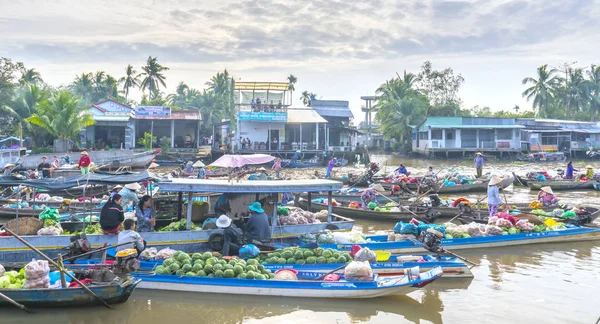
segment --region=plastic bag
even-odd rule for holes
[[[25,272],[24,274],[25,280],[23,288],[48,288],[50,284],[49,272],[50,272],[48,261],[42,260],[33,260],[25,266]]]
[[[151,260],[155,258],[158,252],[157,248],[153,247],[146,249],[145,250],[141,252],[140,257],[141,260]]]
[[[323,234],[320,234],[317,238],[317,242],[323,244],[335,244],[335,240],[333,235],[331,231],[327,231]]]
[[[346,280],[351,281],[373,281],[373,273],[371,268],[369,262],[363,261],[351,261],[346,267],[344,273]]]
[[[411,234],[416,236],[418,235],[418,231],[417,226],[411,223],[398,222],[394,227],[394,233],[399,234]]]
[[[493,225],[486,225],[486,227],[485,231],[487,234],[488,235],[493,236],[502,235],[502,230],[500,227]]]
[[[479,224],[473,222],[468,225],[467,233],[472,237],[477,237],[484,236],[484,232],[480,229]]]
[[[515,224],[515,226],[516,228],[522,231],[532,231],[534,227],[533,228],[533,224],[529,223],[529,221],[524,219],[520,220]]]
[[[496,222],[495,223],[496,226],[501,227],[509,228],[513,227],[513,225],[509,220],[502,218],[498,218]]]
[[[572,211],[567,211],[565,212],[559,217],[564,218],[565,218],[569,219],[577,217],[576,213]]]
[[[57,282],[60,286],[60,271],[54,271],[49,273],[50,286],[55,285]],[[65,280],[67,284],[71,282],[72,281],[71,277],[65,275]],[[74,272],[70,271],[68,273],[74,276],[75,276]],[[57,287],[60,288],[60,287],[61,286]]]
[[[60,217],[60,215],[57,209],[46,207],[45,207],[43,211],[39,214],[39,219],[45,220],[43,219],[49,219],[57,221]]]
[[[169,248],[165,248],[158,251],[158,252],[155,257],[156,260],[164,260],[173,256],[176,252],[177,251]]]
[[[363,261],[375,263],[377,260],[376,254],[368,248],[363,248],[357,252],[354,256],[354,260],[357,261]]]
[[[329,274],[326,276],[325,277],[323,281],[330,282],[336,282],[340,280],[341,278],[341,276],[337,274],[333,273],[334,274]]]
[[[5,272],[5,268],[0,264],[0,277],[4,276]]]
[[[334,240],[337,244],[348,244],[352,243],[351,240],[351,233],[341,232],[335,232],[333,233],[332,233]]]
[[[373,210],[377,207],[379,206],[374,202],[369,202],[369,204],[367,206],[368,209]]]
[[[258,247],[257,247],[253,244],[249,244],[242,246],[239,250],[239,254],[240,258],[245,259],[257,257],[260,253],[260,251]]]

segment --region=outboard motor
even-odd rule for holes
[[[430,228],[420,234],[419,239],[423,244],[423,247],[429,251],[435,253],[440,253],[440,247],[443,238],[443,234],[435,229]]]
[[[431,204],[432,207],[439,207],[441,204],[442,203],[440,198],[438,194],[431,194],[433,195],[429,195],[429,197]]]
[[[89,242],[85,233],[81,233],[70,237],[70,243],[68,247],[69,251],[68,250],[67,257],[69,258],[86,253],[87,252],[91,251],[91,245]],[[74,258],[69,261],[74,264],[76,258]]]
[[[140,266],[140,262],[137,258],[139,253],[137,247],[134,249],[128,249],[122,250],[116,253],[116,260],[113,266],[113,271],[115,275],[119,276],[127,274],[139,270]]]

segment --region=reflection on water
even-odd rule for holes
[[[473,268],[475,279],[441,280],[407,296],[396,296],[371,300],[334,300],[205,295],[189,293],[175,293],[137,290],[128,303],[116,306],[112,311],[101,307],[63,310],[44,309],[31,316],[10,308],[1,309],[0,323],[47,323],[49,318],[54,323],[100,324],[111,323],[131,323],[150,324],[181,323],[361,323],[543,323],[595,323],[600,315],[598,293],[600,286],[600,247],[597,241],[576,243],[549,244],[464,251],[458,253],[480,265]],[[420,161],[394,157],[389,169],[402,161],[417,174],[422,174],[427,166],[434,165],[438,170],[452,166],[473,174],[472,161]],[[598,192],[558,192],[559,199],[571,204],[598,204]],[[524,173],[534,166],[492,162],[486,165],[486,171]],[[510,186],[506,191],[509,202],[531,202],[536,196],[527,189]],[[377,221],[358,221],[356,227],[366,233],[391,230],[393,223]],[[547,162],[543,167],[550,171],[564,165]],[[464,196],[475,199],[485,194],[471,194]]]

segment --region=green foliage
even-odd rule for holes
[[[153,57],[149,56],[147,60],[146,65],[142,67],[143,72],[139,75],[143,77],[140,87],[142,91],[149,90],[149,99],[151,100],[155,99],[159,93],[160,85],[166,88],[165,78],[163,72],[169,70],[169,68],[161,65],[157,62],[157,57]]]
[[[171,142],[170,138],[164,136],[160,138],[160,146],[162,150],[162,152],[166,154],[167,153],[169,152]]]
[[[30,153],[35,154],[52,153],[53,149],[52,148],[42,147],[34,147],[36,148],[32,148],[32,152]]]
[[[142,145],[147,150],[151,150],[154,142],[154,140],[155,142],[157,137],[152,135],[151,133],[145,132],[143,137],[139,139],[138,140],[138,144]]]

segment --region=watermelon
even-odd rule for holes
[[[246,278],[249,279],[254,279],[256,275],[257,274],[253,271],[250,271],[246,272]]]
[[[233,270],[233,266],[229,264],[227,264],[222,268],[225,270]]]
[[[192,268],[192,271],[197,273],[205,268],[204,267],[204,266],[198,263],[195,263]]]
[[[259,264],[258,260],[254,259],[248,259],[246,263],[249,265],[257,265]]]
[[[184,275],[188,276],[192,276],[196,277],[197,275],[197,273],[191,271],[189,272],[188,272]]]
[[[207,264],[206,266],[205,264],[204,270],[206,273],[207,274],[211,274],[213,271],[213,265],[209,264]]]
[[[332,252],[329,250],[325,250],[324,252],[323,250],[322,256],[327,259],[328,258],[332,257]]]
[[[186,273],[191,271],[192,270],[192,266],[189,264],[184,264],[181,268],[182,271]]]
[[[333,257],[331,257],[327,259],[327,264],[333,264],[337,263],[337,259]]]
[[[221,270],[223,270],[223,265],[219,264],[221,263],[216,263],[218,264],[213,265],[213,269],[215,272]]]
[[[194,260],[194,261],[202,259],[202,254],[198,253],[193,253],[192,256],[192,260]]]
[[[261,274],[257,274],[255,278],[256,279],[261,280],[265,280],[265,278],[266,280],[265,275]]]
[[[257,271],[257,267],[253,265],[247,265],[245,269],[247,272],[250,271]]]
[[[296,264],[302,265],[306,263],[307,262],[303,259],[296,259],[295,261],[295,265]]]
[[[180,277],[184,276],[185,274],[186,273],[182,270],[177,270],[179,271],[176,271],[175,275],[179,276]]]
[[[205,263],[203,260],[196,260],[193,265],[199,265],[203,267],[204,267]]]
[[[241,265],[237,265],[233,267],[233,269],[236,275],[238,275],[244,272],[244,268]]]
[[[209,252],[206,252],[202,254],[202,259],[206,260],[205,261],[211,258],[212,256],[213,255]]]
[[[314,255],[313,251],[307,249],[307,251],[306,249],[303,253],[304,258],[306,259],[310,257],[314,256]]]
[[[155,270],[156,273],[159,274],[164,274],[168,271],[166,271],[164,266],[157,266]]]
[[[247,278],[247,274],[245,273],[241,273],[236,277],[241,279],[245,279]]]
[[[214,273],[215,277],[218,278],[223,278],[224,274],[225,273],[221,270],[216,270]]]
[[[282,257],[278,258],[276,263],[279,264],[284,264],[286,263],[286,259]]]
[[[293,253],[291,251],[287,250],[282,253],[281,254],[282,257],[286,259],[292,258],[293,257]]]
[[[341,255],[337,258],[337,263],[342,263],[342,264],[347,262],[345,257]]]
[[[203,270],[201,270],[197,272],[197,276],[200,277],[206,277],[207,275],[205,271]]]
[[[175,263],[174,263],[169,266],[170,273],[174,273],[178,271],[179,269],[180,271],[180,267],[179,264]]]
[[[316,264],[317,260],[317,258],[313,256],[311,256],[307,258],[306,261],[307,264]]]
[[[235,273],[233,269],[227,269],[226,271],[225,269],[223,276],[226,278],[233,278],[235,275]]]
[[[293,258],[289,258],[286,260],[286,264],[294,264],[296,260]]]
[[[175,261],[173,258],[168,258],[163,261],[163,265],[168,267],[172,264],[176,262]]]
[[[304,255],[303,255],[302,251],[296,251],[294,254],[294,259],[299,260],[304,259]]]
[[[323,256],[321,256],[317,258],[316,261],[317,264],[323,264],[327,263],[327,259]]]

